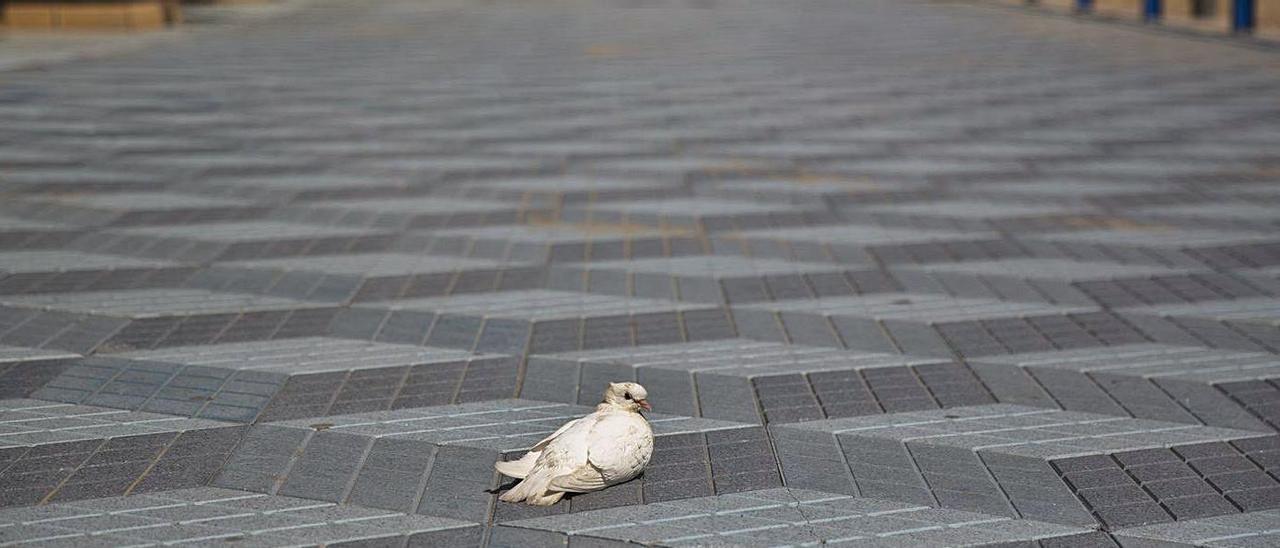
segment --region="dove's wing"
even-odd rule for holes
[[[636,476],[647,464],[652,451],[652,432],[643,417],[618,414],[610,414],[602,417],[591,426],[586,439],[588,450],[586,462],[567,473],[555,476],[550,484],[550,488],[573,492],[587,492],[601,489],[608,485],[628,480]]]
[[[570,473],[577,468],[587,463],[587,438],[599,415],[592,414],[564,425],[554,434],[536,445],[537,459],[522,481],[499,497],[502,501],[510,502],[529,501],[534,504],[553,504],[560,496],[548,496],[548,487],[554,478]]]
[[[592,416],[593,415],[587,415],[587,416],[572,420],[563,425],[554,432],[536,444],[531,448],[531,452],[537,452],[541,451],[553,440],[580,422]]]
[[[567,422],[550,435],[539,442],[519,459],[511,461],[500,461],[495,463],[495,469],[504,475],[522,479],[529,476],[541,455],[542,450],[555,438],[568,430],[584,418],[579,418]]]

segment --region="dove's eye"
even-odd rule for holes
[[[631,394],[628,392],[624,394],[624,396],[627,400],[631,400],[633,399]]]

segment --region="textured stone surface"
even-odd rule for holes
[[[98,546],[199,544],[369,546],[542,546],[863,544],[881,546],[1250,546],[1272,544],[1280,498],[1280,269],[1276,51],[1214,40],[969,2],[624,0],[454,2],[385,0],[377,2],[279,2],[264,8],[192,7],[192,32],[164,33],[154,47],[108,52],[97,38],[13,36],[14,40],[85,41],[84,59],[0,74],[0,476],[0,544]],[[496,458],[510,458],[596,402],[606,382],[627,378],[648,385],[659,433],[654,463],[641,478],[544,509],[497,503]]]
[[[461,405],[403,409],[377,413],[346,415],[263,424],[253,427],[214,483],[218,486],[449,517],[485,523],[522,517],[781,486],[765,430],[757,425],[658,414],[650,417],[656,436],[654,455],[642,478],[604,491],[571,497],[569,503],[543,509],[497,502],[495,488],[514,483],[494,472],[493,462],[505,455],[519,455],[571,419],[592,411],[589,407],[523,400],[499,400]]]
[[[20,509],[0,510],[0,541],[52,545],[149,545],[161,543],[230,543],[257,546],[337,545],[361,543],[402,545],[406,541],[416,544],[476,545],[482,534],[477,524],[443,518],[422,516],[351,506],[341,506],[310,500],[224,489],[203,487],[170,491],[118,499],[102,499],[53,504],[36,510]]]
[[[458,350],[317,337],[127,352],[84,360],[70,367],[32,395],[41,399],[241,422],[272,420],[510,397],[516,392],[516,361],[512,356],[470,353]]]
[[[206,485],[244,433],[244,428],[228,423],[155,414],[25,399],[0,400],[0,502],[0,506],[26,505]]]
[[[770,426],[787,485],[943,507],[1063,523],[1114,528],[1278,507],[1280,503],[1273,495],[1280,484],[1269,472],[1277,465],[1269,460],[1280,440],[1275,434],[1008,405],[989,405],[955,409],[826,420]]]
[[[785,422],[992,402],[985,388],[966,368],[945,360],[842,350],[820,347],[732,339],[716,341],[575,352],[530,356],[522,396],[587,405],[598,401],[602,384],[617,379],[636,380],[651,389],[657,409],[680,414],[752,422]]]
[[[550,535],[535,537],[544,542],[583,543],[605,539],[616,542],[660,546],[763,545],[799,543],[832,544],[977,546],[998,543],[1107,543],[1104,535],[1083,528],[999,517],[799,489],[776,489],[650,504],[637,507],[597,510],[579,515],[566,515],[511,521],[494,529],[494,542],[519,543],[517,539],[532,538],[530,532],[544,532]]]
[[[1240,352],[1184,346],[1138,344],[1124,346],[1010,355],[981,358],[970,362],[973,369],[1000,401],[1153,419],[1268,431],[1280,427],[1280,389],[1275,388],[1280,376],[1280,358],[1273,354]]]

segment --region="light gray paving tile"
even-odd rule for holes
[[[17,307],[136,319],[199,314],[235,313],[276,310],[290,310],[325,307],[331,305],[271,296],[211,291],[203,289],[144,289],[41,294],[10,296],[0,296],[0,304]]]
[[[127,269],[160,268],[177,266],[181,263],[161,260],[132,258],[75,251],[50,250],[48,251],[18,251],[0,252],[0,271],[12,274]]]

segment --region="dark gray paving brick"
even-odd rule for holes
[[[403,544],[407,539],[452,538],[460,546],[478,546],[480,529],[478,524],[456,520],[327,503],[227,489],[202,487],[120,498],[96,499],[45,506],[37,513],[21,509],[0,510],[0,539],[46,545],[52,541],[73,541],[85,545],[121,543],[148,545],[155,542],[196,543],[231,543],[258,546],[334,545],[375,539]]]
[[[1241,481],[1234,489],[1268,488],[1276,482],[1236,444],[1274,444],[1274,434],[1008,405],[991,405],[943,410],[910,412],[770,426],[787,486],[816,488],[823,483],[832,491],[831,476],[841,477],[838,492],[1090,527],[1099,526],[1113,530],[1140,524],[1168,522],[1194,511],[1232,513],[1255,510],[1230,501],[1256,492],[1224,490],[1231,473],[1253,472],[1255,481]],[[1187,478],[1186,484],[1174,489],[1165,481]],[[825,475],[811,475],[812,470],[826,470]],[[1186,497],[1204,497],[1194,503]],[[1269,509],[1274,502],[1259,503]]]
[[[245,428],[224,422],[26,399],[0,400],[0,456],[0,506],[20,506],[205,485],[217,471],[243,433]]]
[[[121,353],[81,361],[44,385],[34,396],[50,400],[240,422],[276,420],[514,396],[518,364],[513,357],[493,354],[474,355],[464,351],[321,337],[307,337],[294,339],[181,347]]]
[[[659,410],[686,415],[751,422],[780,422],[883,413],[901,409],[905,405],[927,408],[992,402],[991,396],[968,370],[947,360],[841,350],[821,347],[731,339],[712,341],[530,356],[522,397],[591,405],[599,399],[599,387],[612,380],[625,379],[641,382],[655,394],[652,400]]]
[[[722,421],[657,414],[650,416],[656,435],[654,456],[643,478],[596,493],[570,497],[568,503],[544,509],[496,502],[496,490],[504,487],[492,464],[505,455],[518,455],[568,421],[591,411],[589,407],[525,400],[497,400],[459,405],[409,408],[379,412],[270,423],[252,427],[213,485],[432,515],[488,523],[546,514],[744,490],[782,485],[767,437],[761,426]],[[689,492],[692,485],[704,486],[700,492]]]
[[[995,543],[1033,543],[1090,534],[1083,528],[928,507],[800,489],[771,489],[612,509],[511,521],[494,529],[495,544],[529,541],[576,544],[601,540],[659,546],[706,545],[782,545],[796,542],[822,544],[843,542],[900,545],[987,545]]]
[[[1276,428],[1276,417],[1270,411],[1276,400],[1266,398],[1275,391],[1268,388],[1280,374],[1280,363],[1275,355],[1156,344],[1141,344],[1114,347],[1071,350],[981,358],[969,364],[1000,401],[1197,424],[1268,431]],[[1262,391],[1249,391],[1246,386],[1262,386]]]

